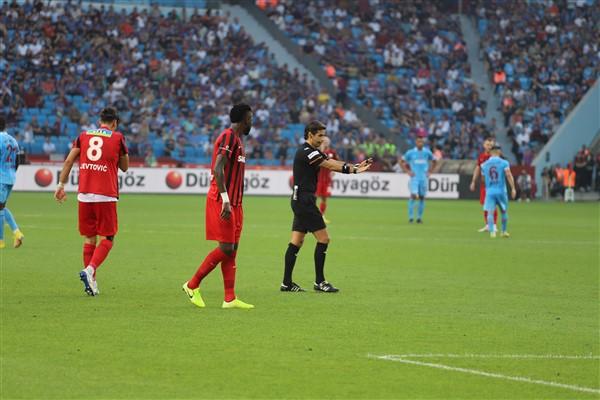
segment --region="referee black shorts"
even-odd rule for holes
[[[326,228],[322,215],[316,205],[316,197],[314,193],[297,193],[297,199],[292,198],[291,202],[291,206],[294,213],[294,218],[292,226],[292,231],[302,232],[305,233],[318,231]]]

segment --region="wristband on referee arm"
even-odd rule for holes
[[[230,203],[230,200],[227,192],[224,192],[220,193],[220,195],[222,199],[223,203]]]
[[[344,163],[342,167],[341,173],[342,172],[344,174],[349,174],[350,172],[350,168],[347,163]]]

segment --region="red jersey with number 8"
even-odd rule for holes
[[[73,143],[73,148],[80,148],[79,163],[79,193],[97,194],[117,198],[119,194],[118,187],[118,167],[120,157],[128,153],[123,134],[116,131],[112,131],[105,126],[100,126],[100,128],[82,132],[79,136]]]

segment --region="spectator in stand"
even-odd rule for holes
[[[56,151],[56,145],[52,142],[50,137],[46,137],[45,141],[43,145],[43,150],[46,155],[50,155],[55,153]]]
[[[144,166],[147,167],[157,167],[158,163],[153,151],[151,147],[146,148],[146,152],[144,160]]]
[[[594,180],[594,190],[600,192],[600,153],[597,153],[594,162],[594,174],[593,172]]]
[[[521,169],[521,173],[517,179],[517,184],[519,192],[519,200],[520,202],[524,200],[528,202],[531,200],[532,192],[532,179],[525,169]]]

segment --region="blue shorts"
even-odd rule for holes
[[[483,208],[485,212],[486,211],[491,212],[495,211],[495,210],[498,205],[503,213],[507,211],[508,205],[508,198],[506,193],[491,193],[487,192]]]
[[[410,191],[411,195],[416,195],[421,197],[425,197],[427,193],[428,183],[427,179],[419,178],[415,177],[411,177],[409,184]]]
[[[13,187],[13,185],[4,184],[0,184],[0,203],[6,203],[11,192]]]

